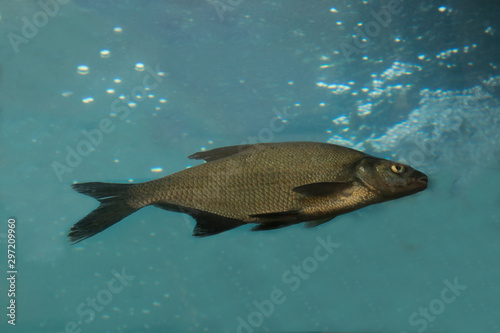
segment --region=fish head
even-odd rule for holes
[[[385,197],[393,199],[413,194],[425,190],[427,187],[428,179],[426,175],[408,165],[388,160],[369,157],[365,157],[358,163],[356,173],[361,182],[371,190],[379,193]]]

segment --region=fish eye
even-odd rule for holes
[[[402,165],[397,164],[393,164],[392,166],[391,164],[391,171],[392,171],[397,174],[400,174],[404,172],[405,171],[405,167]]]

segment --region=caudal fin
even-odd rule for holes
[[[125,200],[129,195],[128,191],[133,184],[119,184],[94,182],[88,183],[72,184],[73,189],[81,193],[98,199],[101,203],[99,207],[91,212],[77,223],[73,225],[68,234],[69,241],[75,244],[104,230],[136,211],[138,209],[130,207]]]

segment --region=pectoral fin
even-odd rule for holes
[[[293,191],[294,191],[305,196],[326,196],[333,195],[350,196],[353,192],[353,183],[324,182],[315,183],[299,186],[294,188]]]

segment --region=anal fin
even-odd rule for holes
[[[153,205],[155,206],[170,211],[178,212],[188,214],[196,220],[196,225],[193,231],[193,236],[198,237],[203,237],[217,234],[225,231],[230,230],[245,224],[243,221],[226,217],[212,213],[168,203],[157,203]]]
[[[251,229],[251,231],[258,231],[273,230],[283,228],[294,224],[296,223],[275,223],[269,222],[271,223],[262,223],[258,224]]]
[[[222,216],[206,212],[200,211],[192,211],[187,213],[192,216],[196,221],[196,225],[193,231],[193,236],[198,237],[202,237],[209,236],[224,232],[235,228],[245,224],[243,221]]]
[[[288,222],[287,225],[291,222],[295,221],[300,214],[300,210],[290,210],[292,211],[276,212],[269,213],[255,214],[249,216],[255,218],[256,218],[261,222],[270,222],[277,223]]]
[[[333,219],[335,217],[329,217],[321,219],[306,222],[305,225],[308,228],[310,228],[318,226],[329,221]]]

